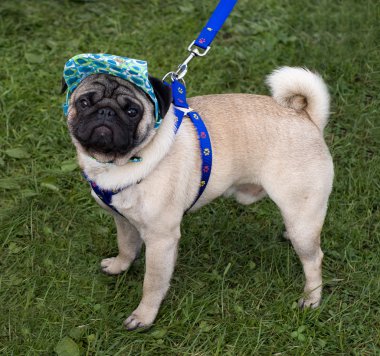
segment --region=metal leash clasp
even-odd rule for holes
[[[188,65],[193,58],[198,57],[202,57],[206,55],[212,47],[208,46],[203,52],[200,52],[198,47],[194,46],[195,41],[193,41],[188,47],[188,51],[192,53],[187,57],[183,63],[179,65],[176,71],[174,73],[173,71],[169,72],[164,76],[163,81],[168,77],[170,76],[170,77],[172,81],[177,80],[181,80],[185,83],[183,78],[186,74],[188,70]]]

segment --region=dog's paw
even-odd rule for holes
[[[125,328],[129,331],[135,330],[138,329],[145,330],[149,329],[152,325],[154,320],[154,318],[150,318],[140,314],[136,309],[123,323]]]
[[[102,260],[101,263],[101,267],[103,272],[107,274],[114,275],[119,274],[124,271],[126,271],[129,267],[131,263],[132,262],[128,260],[119,256],[108,258]]]
[[[321,298],[313,298],[307,297],[309,298],[301,298],[298,303],[299,308],[302,309],[313,309],[317,308],[320,304],[321,300]]]

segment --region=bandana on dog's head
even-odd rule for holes
[[[83,79],[94,74],[107,74],[116,76],[126,80],[134,84],[146,93],[153,102],[155,109],[155,128],[158,128],[162,120],[159,111],[159,105],[151,83],[148,77],[148,70],[146,61],[139,60],[107,54],[81,54],[75,56],[66,62],[64,69],[63,76],[68,88],[67,89],[66,101],[63,107],[66,117],[68,113],[69,102],[71,95]]]

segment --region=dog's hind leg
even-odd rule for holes
[[[306,281],[304,289],[304,297],[300,299],[298,306],[315,308],[320,304],[322,291],[322,265],[323,253],[320,247],[320,235],[327,209],[327,202],[331,190],[332,176],[328,170],[324,176],[323,174],[304,177],[300,179],[288,179],[280,184],[273,185],[266,189],[269,195],[280,209],[285,222],[287,237],[291,242],[302,263]],[[315,184],[309,184],[312,179],[319,179]]]
[[[137,258],[140,252],[143,241],[141,239],[138,232],[135,227],[131,224],[123,217],[114,215],[117,230],[118,256],[104,259],[101,262],[102,271],[108,274],[119,274],[122,272],[127,270],[135,259]]]
[[[315,308],[320,304],[322,291],[322,265],[323,253],[320,247],[320,235],[326,210],[322,208],[318,211],[314,211],[314,213],[302,211],[294,212],[286,209],[282,209],[282,213],[284,217],[287,233],[287,235],[300,259],[303,267],[306,281],[304,289],[304,295],[299,302],[299,307],[308,307]]]

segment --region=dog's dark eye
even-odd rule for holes
[[[133,117],[134,117],[138,114],[138,110],[134,108],[129,108],[127,111],[128,116]]]
[[[80,102],[81,106],[84,108],[89,106],[89,102],[85,99],[81,99]]]

